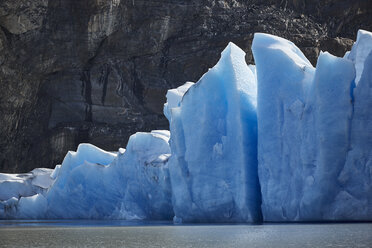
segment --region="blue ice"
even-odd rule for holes
[[[217,64],[212,68],[195,84],[190,82],[168,92],[163,112],[170,122],[170,132],[158,130],[147,133],[140,132],[131,136],[126,149],[121,148],[116,152],[107,152],[90,144],[80,144],[76,152],[69,152],[61,165],[57,165],[54,170],[46,169],[37,169],[25,174],[0,174],[0,218],[99,219],[127,219],[172,220],[176,222],[244,222],[275,221],[319,221],[372,220],[372,33],[360,30],[353,48],[342,59],[321,51],[315,69],[297,46],[290,41],[272,35],[259,33],[255,34],[252,49],[256,65],[246,65],[244,52],[233,43],[229,43]]]
[[[172,189],[173,205],[176,222],[252,222],[261,220],[260,205],[260,192],[257,173],[257,137],[256,102],[257,89],[255,76],[245,61],[245,53],[233,43],[229,43],[221,55],[219,62],[211,69],[196,83],[190,87],[183,97],[178,107],[171,108],[170,126],[172,155],[169,164]]]
[[[256,64],[258,87],[258,170],[262,193],[262,209],[264,221],[313,221],[336,220],[372,220],[372,188],[371,177],[372,173],[371,152],[372,148],[371,133],[372,113],[370,109],[372,98],[371,83],[371,64],[371,55],[366,56],[365,51],[370,52],[372,47],[371,33],[360,31],[356,42],[351,52],[343,58],[338,58],[328,53],[321,53],[315,70],[299,49],[292,43],[281,38],[265,34],[256,34],[253,43],[252,48]],[[358,80],[358,72],[362,74]]]

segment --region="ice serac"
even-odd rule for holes
[[[349,55],[354,59],[338,58],[328,53],[321,53],[315,70],[297,47],[289,41],[268,34],[256,34],[253,42],[252,49],[256,64],[258,87],[258,170],[262,193],[262,210],[265,221],[311,221],[334,220],[372,220],[371,203],[371,141],[367,138],[371,132],[369,108],[372,94],[370,72],[364,68],[372,68],[368,58],[360,58],[358,45],[364,42],[357,41]],[[355,83],[358,70],[363,70],[358,86]],[[369,49],[364,46],[363,50]]]
[[[118,155],[100,149],[90,144],[80,144],[76,152],[69,151],[63,161],[54,184],[50,189],[46,197],[48,202],[48,210],[46,214],[46,218],[102,218],[107,217],[108,211],[112,211],[115,207],[117,203],[116,199],[121,193],[115,193],[117,175],[114,174],[110,164]]]
[[[302,122],[305,112],[306,95],[309,90],[314,74],[314,69],[311,64],[293,43],[282,38],[266,34],[257,33],[254,38],[252,48],[256,64],[258,87],[258,105],[257,109],[258,129],[258,168],[262,194],[262,212],[265,220],[279,220],[296,219],[299,211],[299,201],[303,190],[303,175],[301,165],[301,142],[302,130],[307,128],[297,124]]]
[[[164,105],[163,113],[169,121],[170,123],[171,119],[171,109],[179,106],[179,104],[181,101],[183,96],[187,91],[194,83],[192,82],[186,82],[186,83],[182,85],[177,88],[168,90],[166,95],[167,101]]]
[[[17,198],[31,196],[40,193],[44,194],[47,190],[53,183],[53,178],[50,177],[53,171],[52,169],[42,168],[37,168],[28,173],[16,174],[8,174],[0,173],[0,201],[5,201],[13,197]]]
[[[72,151],[68,152],[65,157],[60,168],[57,168],[58,172],[58,179],[55,183],[55,188],[63,188],[67,182],[66,180],[69,178],[69,175],[75,168],[80,166],[85,163],[93,163],[105,166],[109,165],[115,158],[117,156],[114,153],[105,151],[91,144],[83,143],[78,146],[78,147],[76,152]]]
[[[357,36],[357,40],[353,46],[352,50],[344,57],[346,57],[354,62],[356,71],[356,77],[355,81],[357,85],[360,80],[363,73],[368,55],[371,53],[372,49],[372,33],[364,30],[359,30]]]
[[[76,154],[67,155],[55,183],[46,196],[48,203],[47,217],[51,218],[122,219],[171,219],[173,215],[171,204],[171,194],[167,162],[170,155],[169,141],[169,131],[153,131],[149,133],[137,133],[131,136],[126,150],[121,150],[116,154],[105,152],[91,145],[80,145]]]
[[[128,219],[126,215],[138,217],[142,219],[159,220],[171,220],[174,216],[171,199],[171,189],[168,165],[168,161],[170,154],[169,138],[170,134],[168,130],[157,130],[150,133],[144,133],[140,132],[130,137],[127,149],[123,155],[118,157],[117,164],[121,166],[120,170],[124,178],[120,187],[125,187],[125,192],[124,197],[119,209],[114,212],[114,218],[124,218]]]
[[[0,218],[55,219],[132,219],[171,220],[174,215],[171,202],[171,191],[168,167],[167,163],[170,156],[169,137],[169,131],[158,130],[150,133],[137,133],[131,136],[126,150],[120,148],[118,153],[106,152],[90,144],[80,144],[76,152],[68,152],[61,166],[56,166],[55,171],[49,170],[48,179],[41,178],[40,172],[32,183],[45,187],[49,180],[52,182],[48,191],[38,194],[24,193],[10,198],[5,201],[0,201]],[[1,174],[2,178],[8,182],[17,176]]]
[[[28,173],[16,174],[4,174],[0,173],[0,219],[5,218],[13,218],[32,219],[45,217],[46,209],[46,201],[44,196],[47,194],[48,190],[54,182],[54,178],[51,177],[55,170],[44,168],[37,168]]]
[[[37,194],[32,196],[26,197],[21,197],[18,203],[17,210],[17,218],[24,219],[40,219],[45,218],[45,214],[47,210],[47,201],[45,197],[41,194]]]
[[[353,113],[351,123],[349,152],[346,157],[346,163],[339,176],[338,179],[342,185],[345,185],[344,190],[340,191],[336,198],[334,208],[340,218],[346,216],[351,219],[356,220],[372,220],[372,32],[360,31],[358,34],[358,39],[353,48],[351,54],[356,50],[360,50],[359,45],[363,46],[365,52],[359,55],[363,57],[363,70],[357,84],[353,91]],[[358,76],[358,64],[354,61]],[[356,60],[362,60],[356,56]]]
[[[308,136],[313,135],[315,139],[311,141],[316,145],[315,154],[309,154],[308,157],[313,156],[313,164],[314,168],[311,174],[307,175],[300,211],[300,219],[305,220],[341,220],[333,208],[334,202],[337,195],[343,188],[343,185],[339,182],[337,178],[345,164],[345,160],[349,147],[350,131],[350,121],[352,117],[352,89],[354,85],[355,71],[353,63],[346,59],[336,57],[327,53],[322,53],[318,59],[316,71],[313,83],[314,90],[313,101],[306,104],[314,111],[309,111],[306,117],[314,118],[314,126],[315,132],[309,133],[313,129],[309,127],[305,131]],[[309,145],[306,140],[302,145],[302,153],[307,152],[306,147]]]
[[[257,152],[256,87],[255,76],[245,62],[245,53],[233,43],[229,43],[223,52],[218,63],[211,69],[195,84],[190,87],[183,97],[178,107],[172,108],[170,122],[172,155],[169,164],[172,188],[173,204],[176,222],[255,222],[261,220],[260,203],[260,192],[257,171]]]

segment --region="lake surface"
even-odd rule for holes
[[[262,248],[269,247],[302,247],[372,247],[372,223],[360,223],[312,224],[275,224],[253,225],[176,225],[166,222],[138,222],[116,221],[16,221],[0,221],[0,247],[122,247],[189,247],[212,248],[219,247],[258,247]]]

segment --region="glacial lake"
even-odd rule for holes
[[[19,221],[12,221],[0,220],[0,247],[137,247],[178,247],[182,248],[193,247],[204,248],[227,247],[246,247],[253,248],[258,247],[262,248],[269,247],[302,247],[372,247],[372,223],[350,223],[282,224],[242,225],[174,225],[168,222],[141,222],[119,221]]]

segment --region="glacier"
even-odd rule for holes
[[[51,176],[54,170],[45,168],[37,168],[28,173],[16,174],[10,174],[0,173],[0,201],[4,201],[14,197],[18,198],[20,196],[31,196],[40,193],[45,193],[49,187],[50,187],[54,180]]]
[[[217,64],[202,76],[197,83],[188,82],[177,88],[168,90],[163,111],[169,121],[170,131],[158,130],[133,134],[130,138],[126,149],[119,148],[117,152],[108,152],[89,144],[80,144],[76,152],[68,152],[61,165],[56,165],[54,170],[41,168],[22,174],[0,174],[0,219],[83,219],[172,220],[176,223],[203,222],[239,222],[344,221],[372,221],[372,33],[359,29],[356,41],[351,50],[342,59],[321,51],[315,68],[295,44],[282,38],[268,34],[256,33],[253,40],[252,49],[255,65],[246,65],[245,52],[231,42],[224,49]]]
[[[145,219],[158,220],[169,219],[173,218],[169,173],[167,163],[170,155],[169,138],[169,131],[160,130],[149,133],[136,133],[130,137],[126,150],[121,148],[117,153],[107,152],[89,144],[80,144],[76,152],[68,152],[61,166],[56,166],[55,170],[49,174],[49,178],[53,181],[46,192],[36,194],[32,196],[22,193],[19,198],[14,196],[8,200],[0,202],[0,218],[61,219]]]
[[[53,169],[41,168],[37,168],[28,173],[16,174],[10,174],[0,173],[0,218],[43,218],[45,213],[45,200],[44,196],[55,180],[52,175],[54,171]],[[33,204],[34,202],[38,202],[38,204]]]
[[[181,102],[184,95],[193,84],[194,86],[194,83],[192,82],[186,82],[186,83],[182,85],[177,88],[168,90],[166,95],[167,101],[164,105],[163,112],[165,117],[170,121],[171,121],[171,110],[174,108],[179,107],[180,102]]]
[[[167,103],[164,110],[170,122],[171,141],[170,142],[172,153],[169,163],[169,167],[173,196],[173,206],[175,213],[175,221],[180,222],[257,222],[261,220],[260,207],[260,191],[257,172],[257,143],[256,96],[257,87],[254,74],[245,61],[245,52],[231,42],[222,53],[219,62],[211,69],[196,83],[192,85],[185,85],[190,88],[184,95],[181,102],[171,109]],[[169,98],[170,90],[167,95],[169,102]]]
[[[256,64],[258,87],[258,106],[257,110],[258,126],[258,170],[262,193],[262,210],[265,221],[293,221],[372,220],[372,174],[371,153],[372,149],[371,126],[372,113],[370,109],[372,102],[371,80],[372,34],[364,31],[359,31],[357,40],[350,53],[343,58],[338,58],[326,52],[320,55],[315,69],[302,53],[292,42],[267,34],[255,34],[252,47]],[[364,54],[368,51],[369,55]]]

